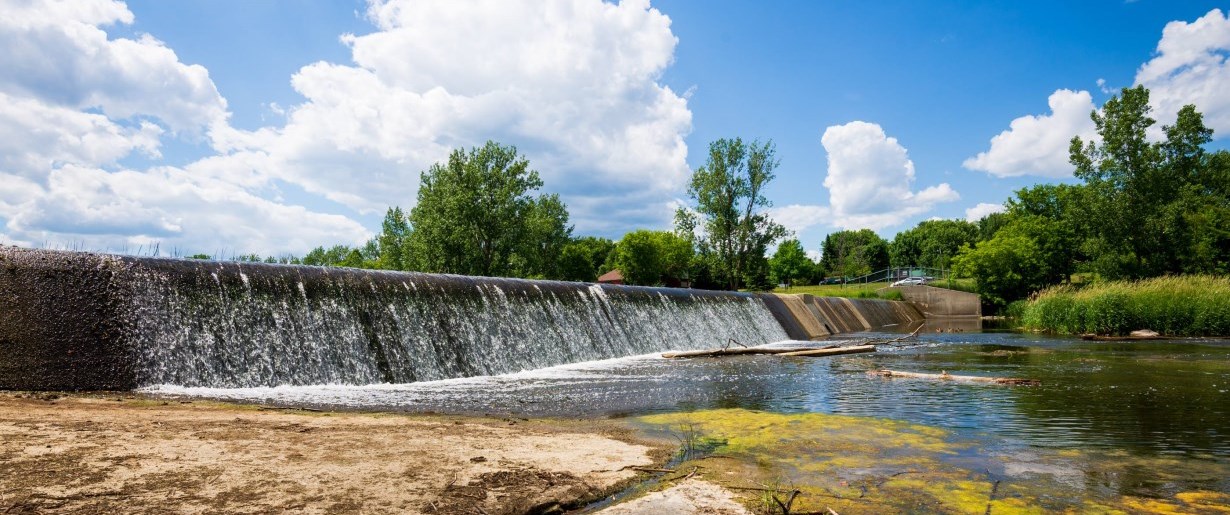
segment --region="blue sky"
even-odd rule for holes
[[[153,243],[190,252],[300,253],[317,244],[358,243],[377,229],[385,206],[413,204],[418,172],[454,148],[493,139],[517,145],[571,206],[578,233],[614,237],[639,227],[668,228],[670,212],[684,199],[687,170],[703,164],[708,143],[723,136],[774,140],[782,166],[768,192],[776,217],[796,231],[809,251],[834,229],[869,227],[888,237],[926,218],[964,218],[988,211],[1025,185],[1069,180],[1065,142],[1073,135],[1090,135],[1089,113],[1119,88],[1141,83],[1153,88],[1159,120],[1184,103],[1196,103],[1220,135],[1230,135],[1229,23],[1216,2],[688,2],[506,1],[422,3],[409,1],[259,2],[74,0],[3,6],[0,90],[12,108],[0,114],[0,133],[21,135],[0,148],[0,241],[120,249]]]

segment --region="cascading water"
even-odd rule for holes
[[[394,272],[162,259],[115,258],[128,262],[124,274],[132,307],[127,326],[136,363],[136,382],[141,385],[165,384],[230,388],[280,385],[400,383],[494,374],[673,349],[720,346],[732,338],[749,346],[788,338],[761,300],[748,294]]]

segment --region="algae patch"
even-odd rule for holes
[[[1126,495],[1118,486],[1095,481],[1098,470],[1122,472],[1134,467],[1137,458],[1075,449],[1051,449],[1017,453],[981,447],[979,441],[959,438],[946,429],[889,419],[811,413],[785,414],[736,409],[721,409],[694,412],[650,415],[636,419],[642,423],[675,434],[688,450],[690,442],[703,442],[712,455],[685,457],[678,470],[699,469],[704,478],[743,493],[748,506],[766,513],[778,513],[771,491],[801,491],[792,508],[793,512],[884,513],[904,512],[1006,514],[1109,512],[1230,513],[1230,495],[1213,491],[1158,492],[1155,496]],[[1224,464],[1205,464],[1196,475],[1225,473]],[[1144,466],[1161,466],[1154,460]]]

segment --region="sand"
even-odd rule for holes
[[[220,403],[166,401],[127,397],[32,395],[0,391],[0,513],[264,513],[292,511],[302,513],[546,513],[606,496],[637,477],[633,467],[660,465],[672,449],[670,443],[639,440],[631,431],[602,421],[510,420],[352,413],[320,413],[260,409]]]

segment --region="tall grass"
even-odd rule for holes
[[[1121,335],[1137,329],[1151,329],[1165,335],[1190,336],[1230,336],[1230,277],[1205,275],[1186,275],[1147,279],[1133,282],[1119,281],[1089,284],[1083,287],[1059,286],[1043,290],[1026,306],[1021,321],[1025,328],[1068,334],[1094,333],[1098,334]]]

